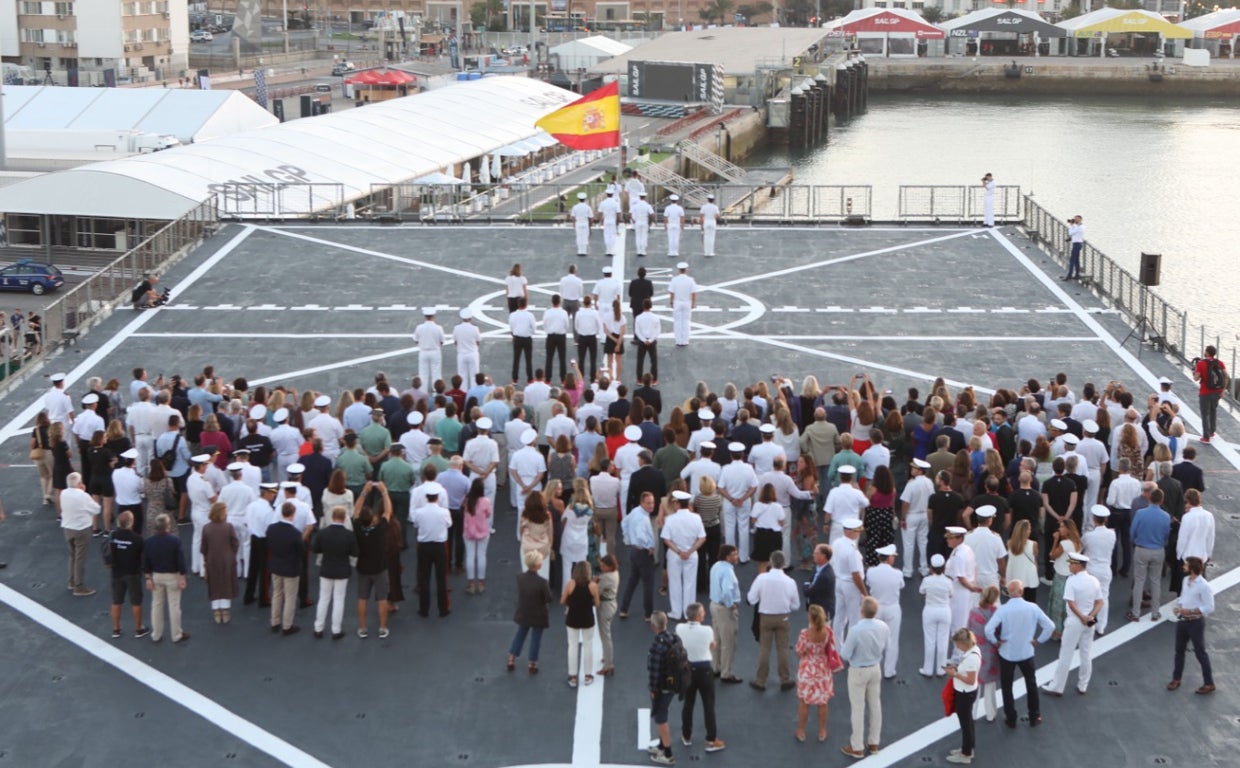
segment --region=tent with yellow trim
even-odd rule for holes
[[[1161,50],[1163,41],[1169,39],[1191,39],[1192,33],[1170,22],[1159,14],[1144,10],[1103,7],[1095,11],[1062,21],[1057,25],[1067,31],[1069,37],[1077,39],[1076,49],[1069,52],[1078,55],[1094,55],[1105,56],[1108,48],[1114,49],[1121,54],[1152,55],[1155,50]]]

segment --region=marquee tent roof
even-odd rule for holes
[[[536,120],[577,98],[573,93],[526,77],[490,77],[351,110],[293,121],[265,129],[247,131],[213,141],[43,175],[0,189],[0,211],[141,219],[176,219],[217,192],[244,191],[248,185],[292,185],[279,190],[287,210],[299,211],[330,207],[371,194],[372,185],[389,185],[415,179],[537,135]],[[323,185],[308,189],[306,183]]]
[[[1194,37],[1210,39],[1227,38],[1240,33],[1240,9],[1230,8],[1216,11],[1181,22],[1178,26],[1191,31]]]
[[[941,28],[948,31],[949,36],[959,36],[954,31],[1029,33],[1037,32],[1043,37],[1067,37],[1067,31],[1046,21],[1036,13],[1018,9],[996,8],[980,9],[940,24]]]
[[[4,91],[4,126],[10,130],[42,131],[135,130],[163,135],[173,135],[185,144],[219,138],[240,131],[277,125],[279,120],[239,91],[148,88],[72,88],[49,86],[5,86]]]
[[[867,33],[913,33],[918,39],[938,39],[946,36],[943,30],[928,23],[921,15],[907,9],[895,8],[867,8],[852,11],[844,17],[832,21],[823,26],[826,30],[844,34]]]
[[[370,69],[361,72],[345,80],[347,84],[364,85],[373,85],[396,86],[416,82],[416,76],[402,70],[390,69]]]
[[[1179,26],[1172,24],[1163,17],[1151,11],[1103,7],[1095,11],[1061,22],[1057,26],[1067,30],[1071,37],[1094,37],[1096,33],[1122,33],[1159,34],[1168,39],[1185,39],[1193,37],[1193,33]]]

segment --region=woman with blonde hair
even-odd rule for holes
[[[564,584],[568,583],[575,564],[587,560],[589,548],[589,530],[593,523],[594,508],[586,478],[574,478],[572,482],[572,493],[571,502],[566,506],[561,514],[562,528],[559,551],[561,560]]]
[[[210,508],[207,522],[202,531],[200,546],[211,607],[215,624],[228,623],[231,619],[231,600],[235,596],[237,587],[237,555],[240,545],[235,529],[227,520],[228,513],[227,504],[216,501]]]
[[[781,404],[774,409],[774,418],[776,429],[773,440],[778,445],[784,450],[787,468],[795,467],[800,457],[800,433],[789,408]]]
[[[718,401],[721,407],[720,418],[729,424],[733,421],[740,406],[738,399],[738,392],[735,384],[731,382],[726,382],[718,399]],[[706,395],[699,395],[700,399],[705,400]]]
[[[836,639],[823,608],[816,604],[810,606],[808,612],[809,626],[801,631],[796,642],[795,649],[799,659],[796,685],[798,701],[796,739],[800,742],[807,740],[805,731],[810,707],[816,705],[818,718],[818,742],[825,742],[828,737],[827,723],[830,699],[834,696],[833,674],[843,668],[836,644]]]
[[[799,428],[803,430],[813,423],[815,409],[818,407],[822,395],[822,391],[818,379],[812,374],[806,376],[803,380],[800,395]]]
[[[523,507],[519,523],[520,549],[526,567],[530,567],[525,557],[527,553],[536,552],[541,556],[537,566],[532,566],[542,578],[546,579],[550,573],[550,563],[554,533],[554,528],[543,495],[535,492],[527,496]]]
[[[339,420],[343,421],[345,411],[356,402],[351,392],[346,389],[338,399],[335,410],[335,418]]]
[[[1007,544],[1008,553],[1005,577],[1007,581],[1020,580],[1024,586],[1023,598],[1036,604],[1039,581],[1037,564],[1038,560],[1038,546],[1032,535],[1032,527],[1029,520],[1019,520],[1014,526]]]
[[[974,755],[975,737],[973,706],[976,699],[979,685],[979,671],[982,665],[982,657],[973,633],[967,628],[961,628],[956,630],[952,637],[953,643],[961,655],[957,662],[947,666],[947,675],[952,678],[954,697],[954,708],[958,719],[962,740],[961,749],[951,751],[947,758],[947,762],[966,764],[971,763]]]
[[[692,501],[691,508],[701,519],[706,531],[706,539],[701,550],[706,556],[702,558],[707,574],[718,558],[719,548],[723,544],[722,523],[722,496],[718,493],[715,481],[708,475],[703,475],[699,481],[699,491]],[[702,572],[699,567],[699,577]]]

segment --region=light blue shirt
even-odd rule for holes
[[[1037,643],[1047,643],[1055,629],[1051,619],[1035,604],[1023,599],[1011,599],[999,608],[985,626],[986,637],[993,644],[997,644],[999,655],[1008,661],[1017,662],[1029,659],[1034,656],[1033,638],[1040,628],[1042,633],[1037,638]]]
[[[574,439],[578,458],[577,477],[589,477],[589,463],[595,452],[597,445],[604,443],[606,438],[596,432],[580,432]]]
[[[156,438],[154,451],[156,459],[171,449],[175,441],[176,451],[174,464],[172,468],[168,470],[168,474],[173,477],[179,477],[189,472],[191,456],[188,444],[183,434],[171,430],[163,433]],[[175,440],[180,435],[180,441]]]
[[[621,528],[624,542],[628,546],[643,549],[653,549],[656,544],[655,538],[649,515],[644,508],[637,506],[622,519]]]
[[[863,619],[851,628],[840,652],[841,658],[851,666],[859,668],[875,666],[879,664],[887,644],[890,630],[886,623],[876,619]]]
[[[1147,506],[1140,509],[1133,518],[1130,527],[1131,536],[1133,545],[1140,548],[1153,549],[1164,549],[1170,533],[1171,519],[1167,512],[1156,506]]]
[[[204,388],[198,387],[194,387],[187,391],[187,397],[191,404],[199,406],[203,411],[204,416],[214,412],[213,405],[222,401],[222,396],[210,392]]]
[[[501,400],[491,400],[482,405],[482,411],[483,415],[492,420],[493,425],[491,431],[491,435],[503,434],[511,413],[511,406]]]
[[[736,576],[734,566],[726,560],[721,560],[713,565],[710,570],[709,577],[710,584],[709,593],[711,602],[730,607],[738,605],[741,599],[738,580]]]

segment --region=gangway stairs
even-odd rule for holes
[[[638,167],[637,172],[641,179],[648,184],[665,188],[678,194],[681,198],[681,203],[687,207],[699,207],[706,202],[706,197],[709,192],[707,188],[696,182],[681,176],[673,171],[661,165],[655,164],[648,164]]]
[[[677,149],[681,155],[710,172],[732,184],[744,183],[746,175],[746,170],[730,162],[703,146],[693,141],[685,139],[677,144]]]

